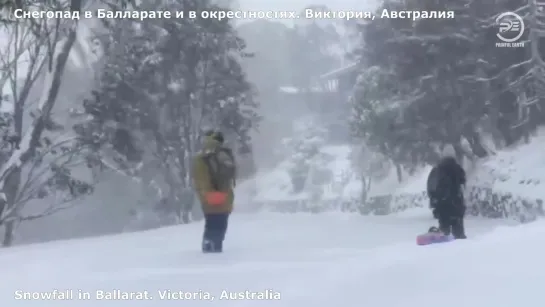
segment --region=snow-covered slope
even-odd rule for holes
[[[536,137],[532,139],[530,143],[513,148],[500,151],[495,155],[482,161],[475,167],[476,171],[472,172],[469,178],[471,184],[479,185],[492,188],[494,190],[534,199],[545,199],[545,156],[543,149],[545,142],[545,130],[541,130]]]
[[[545,157],[542,151],[542,147],[545,142],[545,133],[541,132],[531,143],[503,150],[488,158],[466,166],[468,173],[468,185],[490,188],[497,191],[511,193],[530,198],[545,198],[545,172],[537,170],[545,170]],[[304,193],[295,194],[291,193],[291,184],[287,169],[287,162],[282,162],[274,169],[261,171],[254,179],[241,184],[239,191],[244,195],[251,195],[255,201],[291,200],[305,199],[308,195]],[[321,150],[334,157],[327,166],[334,174],[335,180],[324,186],[326,198],[334,199],[340,196],[344,198],[358,198],[361,194],[362,184],[350,163],[350,146],[326,146]],[[368,195],[369,197],[385,195],[418,194],[425,192],[426,182],[431,166],[420,169],[412,175],[406,176],[399,182],[394,168],[383,180],[373,181]],[[340,191],[329,187],[347,176],[350,178]]]
[[[306,211],[329,211],[333,210],[356,211],[360,210],[364,213],[386,214],[393,211],[400,211],[414,206],[427,207],[426,182],[431,166],[421,168],[411,175],[403,174],[403,180],[399,183],[395,167],[391,167],[384,178],[380,180],[373,180],[367,193],[367,204],[364,209],[361,205],[363,185],[356,170],[351,164],[351,147],[347,146],[326,146],[321,149],[332,157],[325,167],[335,174],[331,180],[321,186],[324,192],[320,200],[309,201],[309,192],[293,193],[291,181],[288,173],[289,161],[285,161],[272,170],[263,170],[253,179],[241,184],[237,190],[238,208],[242,211],[246,211],[250,208],[257,209],[262,208],[285,212]],[[478,160],[470,165],[465,165],[468,178],[466,193],[466,200],[472,214],[478,214],[490,217],[509,217],[523,221],[534,220],[536,216],[545,214],[543,203],[545,196],[545,157],[542,153],[542,147],[545,142],[545,130],[540,130],[529,143],[502,150],[485,159]]]
[[[138,233],[23,246],[0,250],[0,305],[5,306],[67,307],[148,306],[211,306],[207,295],[215,297],[214,306],[363,306],[436,306],[442,297],[448,297],[453,306],[513,306],[514,298],[527,307],[540,304],[539,292],[529,290],[545,282],[545,271],[538,266],[545,253],[535,242],[542,239],[545,229],[542,224],[486,235],[504,221],[469,219],[467,223],[468,234],[472,240],[428,247],[416,247],[415,236],[433,223],[426,210],[409,210],[403,214],[380,217],[366,217],[347,214],[295,215],[267,214],[239,214],[232,217],[224,255],[202,255],[198,249],[203,225],[199,223]],[[96,300],[97,291],[114,291],[146,292],[154,300]],[[246,292],[267,293],[270,300],[246,299],[220,300],[222,293]],[[166,291],[194,293],[193,300],[160,299]],[[65,293],[71,289],[74,296],[68,300],[42,298],[56,290]],[[18,300],[26,292],[43,299]],[[90,300],[80,299],[79,293],[90,293]],[[281,300],[274,300],[278,294]]]
[[[532,138],[530,144],[524,144],[501,150],[486,159],[481,159],[470,165],[465,165],[468,176],[468,186],[475,186],[483,188],[488,188],[496,192],[505,193],[511,193],[518,196],[531,199],[545,199],[545,156],[542,151],[545,143],[545,129],[538,132],[536,137]],[[382,195],[392,193],[396,194],[411,193],[415,194],[425,192],[425,183],[431,167],[427,167],[420,170],[400,183],[397,180],[394,172],[377,185],[379,188],[372,190],[373,195]]]
[[[275,168],[271,170],[264,170],[260,172],[252,179],[241,184],[237,191],[243,198],[250,197],[244,201],[256,202],[284,201],[308,199],[309,195],[307,191],[299,193],[293,193],[291,182],[288,171],[290,161],[284,161]],[[324,193],[322,196],[323,200],[341,198],[351,198],[358,197],[360,192],[361,184],[351,166],[349,157],[351,149],[350,146],[325,146],[320,150],[324,153],[332,157],[325,167],[333,174],[332,179],[322,186]]]

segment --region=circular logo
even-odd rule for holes
[[[525,27],[524,22],[521,16],[513,12],[506,12],[501,14],[496,18],[496,22],[499,26],[499,33],[497,33],[497,36],[501,41],[509,43],[515,42],[521,38],[524,32]]]

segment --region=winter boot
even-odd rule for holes
[[[440,233],[441,231],[438,227],[434,226],[432,226],[428,229],[428,233]]]
[[[218,253],[222,253],[223,251],[223,241],[217,241],[216,243],[215,241],[214,248],[214,252]]]
[[[457,239],[467,239],[467,237],[465,234],[464,222],[463,218],[455,218],[457,219],[453,220],[452,227],[452,233],[456,240]]]
[[[449,217],[447,217],[439,216],[438,223],[439,221],[439,227],[438,227],[441,232],[446,235],[450,235],[451,233],[451,225]]]
[[[202,246],[202,252],[205,253],[210,253],[214,252],[214,245],[212,241],[208,239],[203,239]]]

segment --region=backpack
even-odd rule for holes
[[[224,191],[229,189],[235,184],[236,176],[236,165],[233,153],[232,153],[231,149],[224,147],[219,147],[215,151],[208,153],[204,156],[204,160],[208,167],[209,173],[212,183],[214,190],[219,191]]]

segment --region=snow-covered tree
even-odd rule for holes
[[[157,202],[163,197],[180,221],[188,223],[195,199],[191,187],[190,166],[193,155],[200,149],[200,138],[205,130],[213,128],[222,130],[235,150],[249,151],[249,131],[256,126],[258,119],[253,89],[239,63],[240,59],[247,56],[244,41],[238,37],[230,20],[178,18],[166,19],[124,20],[104,20],[104,29],[98,37],[103,49],[103,68],[98,78],[98,85],[91,98],[83,102],[84,113],[91,119],[76,128],[81,137],[94,146],[102,164],[142,183],[144,189],[153,185]],[[227,9],[206,1],[179,0],[170,2],[158,1],[145,2],[132,7],[138,10],[178,11],[217,11]]]
[[[68,139],[62,133],[64,127],[55,121],[52,112],[55,107],[64,69],[77,36],[78,21],[68,19],[22,19],[6,18],[0,20],[0,33],[4,41],[0,49],[0,101],[2,105],[2,115],[0,130],[3,140],[0,153],[0,226],[4,227],[3,246],[12,245],[14,230],[18,223],[39,218],[67,208],[72,201],[92,191],[92,185],[72,176],[71,167],[83,163],[85,146],[74,138]],[[12,12],[16,9],[29,10],[42,10],[79,12],[82,7],[82,0],[52,1],[41,3],[33,1],[20,1],[8,2],[3,12]],[[31,91],[37,83],[41,83],[42,91],[37,103],[30,98]],[[43,199],[38,207],[30,211],[23,210],[32,199]]]
[[[340,66],[342,52],[339,51],[340,37],[335,21],[330,20],[306,19],[297,21],[293,28],[287,30],[288,53],[290,60],[291,84],[300,90],[307,93],[307,99],[311,99],[309,92],[315,87],[317,77],[334,69]],[[314,5],[306,8],[318,11],[330,11],[325,5]],[[304,16],[304,9],[302,13]]]
[[[307,185],[318,185],[324,179],[319,179],[324,176],[321,175],[324,157],[321,151],[325,141],[326,131],[319,126],[316,122],[311,119],[303,119],[294,125],[293,137],[284,139],[284,145],[288,154],[288,158],[289,166],[288,170],[294,193],[298,193],[304,190]],[[316,176],[311,176],[313,174]]]
[[[531,133],[539,125],[544,124],[542,90],[542,78],[541,41],[537,38],[542,32],[542,12],[534,0],[505,1],[501,0],[432,2],[389,0],[383,2],[375,14],[384,16],[393,11],[454,11],[455,18],[440,19],[420,18],[380,18],[358,25],[363,42],[354,54],[359,60],[361,71],[360,80],[354,89],[352,100],[355,115],[352,120],[355,135],[394,161],[396,165],[410,169],[422,164],[435,162],[440,151],[451,145],[459,159],[487,156],[491,150],[483,145],[483,137],[500,137],[505,145],[510,145]],[[513,11],[519,13],[525,21],[526,29],[521,39],[525,44],[523,48],[500,48],[496,47],[498,29],[496,19],[502,12]]]

